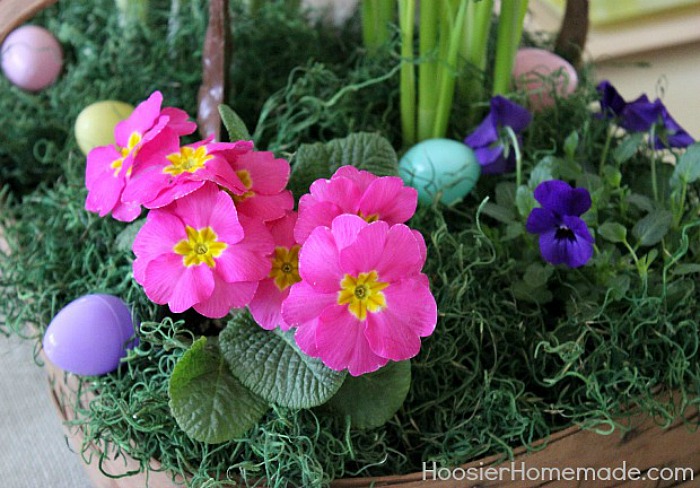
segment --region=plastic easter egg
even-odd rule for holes
[[[470,192],[478,180],[481,170],[472,149],[460,142],[448,139],[428,139],[417,144],[404,154],[399,163],[399,173],[406,184],[417,189],[419,201],[427,204],[432,202],[436,196],[440,194],[440,201],[448,206],[460,201]]]
[[[568,96],[576,89],[578,82],[577,72],[573,66],[562,58],[544,49],[530,48],[523,48],[518,51],[515,60],[513,74],[516,89],[526,92],[532,109],[536,111],[555,105],[553,93],[560,97]]]
[[[109,373],[117,368],[121,358],[125,356],[128,348],[133,347],[134,330],[131,312],[125,303],[115,296],[102,294],[91,294],[79,298],[69,303],[53,318],[46,331],[43,340],[43,349],[49,360],[60,368],[78,375],[99,375]]]
[[[115,144],[114,133],[115,126],[121,121],[129,117],[135,108],[131,105],[124,102],[112,100],[106,100],[93,103],[84,108],[77,117],[75,124],[75,136],[78,144],[82,152],[86,155],[95,147]]]
[[[31,25],[26,25],[15,30],[6,37],[0,52],[2,69],[5,75],[15,85],[25,90],[33,92],[41,90],[54,83],[62,69],[63,61],[63,52],[59,43],[52,33],[42,27]]]

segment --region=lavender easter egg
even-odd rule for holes
[[[416,144],[406,152],[399,162],[399,174],[406,184],[415,188],[418,192],[418,198],[421,203],[430,204],[437,195],[445,205],[452,205],[462,200],[472,189],[478,180],[481,170],[472,149],[460,142],[448,139],[429,139]]]
[[[115,296],[103,294],[91,294],[78,298],[67,305],[53,318],[46,331],[43,340],[44,351],[49,360],[60,368],[78,375],[99,375],[109,373],[117,368],[121,358],[125,356],[127,349],[133,346],[134,329],[131,312],[125,303]]]
[[[517,51],[513,72],[514,81],[516,89],[526,92],[529,100],[529,105],[535,112],[554,105],[554,95],[561,97],[566,97],[576,89],[578,82],[577,72],[573,66],[562,58],[544,49],[532,48],[524,48]]]
[[[86,155],[95,147],[115,144],[114,129],[119,122],[129,117],[135,108],[131,105],[124,102],[113,100],[106,100],[93,103],[87,106],[81,111],[76,119],[74,128],[76,140],[81,151]]]
[[[2,70],[9,80],[18,87],[31,92],[42,90],[55,82],[61,71],[63,64],[63,52],[61,46],[52,33],[41,27],[33,25],[25,25],[13,31],[6,37],[0,52]]]

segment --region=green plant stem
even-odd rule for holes
[[[435,0],[421,0],[420,5],[419,34],[419,59],[420,57],[418,87],[417,140],[427,139],[431,136],[435,118],[436,107],[435,102],[435,86],[437,79],[437,63],[435,59],[438,35],[438,25],[440,18],[440,11],[441,1]]]
[[[519,188],[522,183],[522,155],[519,147],[519,143],[516,134],[510,126],[505,126],[505,130],[508,135],[512,145],[512,150],[516,151],[515,152],[516,164],[516,188]]]
[[[528,4],[528,0],[511,0],[502,4],[498,26],[497,35],[496,56],[494,74],[493,96],[507,93],[509,89],[515,55],[522,33],[524,18]]]
[[[470,76],[458,80],[458,91],[463,100],[476,100],[480,99],[484,89],[483,84],[483,76],[486,66],[488,40],[491,24],[491,17],[493,9],[493,0],[482,0],[477,2],[469,1],[467,7],[467,11],[464,21],[464,36],[460,48],[459,56],[462,61],[471,65]]]
[[[607,135],[603,151],[601,157],[599,165],[599,175],[602,176],[603,174],[603,169],[607,160],[607,155],[608,155],[613,136],[614,130],[609,128],[608,127]]]
[[[387,43],[390,37],[389,24],[392,22],[394,13],[394,0],[362,0],[362,29],[364,45],[370,54],[376,53],[379,47]]]
[[[403,143],[404,147],[411,147],[416,141],[415,71],[413,56],[414,19],[415,15],[415,0],[399,0],[399,21],[401,37],[401,60],[400,83],[400,105],[402,128]]]
[[[652,191],[655,203],[659,203],[659,196],[657,179],[656,164],[656,151],[654,147],[653,147],[655,135],[655,128],[653,125],[649,134],[650,140],[650,146],[651,152],[650,163],[651,175]]]
[[[456,75],[457,77],[457,57],[463,31],[460,27],[464,24],[464,20],[466,13],[467,2],[462,0],[457,13],[456,20],[451,29],[448,43],[447,44],[447,54],[446,58],[441,66],[439,79],[437,105],[434,124],[433,128],[432,137],[437,138],[445,137],[453,103]],[[445,16],[447,21],[450,22],[453,14],[452,8],[445,9]]]

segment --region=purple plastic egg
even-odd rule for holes
[[[517,52],[513,70],[513,75],[516,89],[527,92],[530,106],[533,110],[538,111],[554,105],[554,94],[560,97],[568,96],[576,89],[578,82],[577,72],[573,66],[561,57],[543,49],[533,48],[522,48]]]
[[[131,311],[123,301],[115,296],[103,294],[91,294],[79,298],[69,303],[53,318],[46,331],[43,340],[43,348],[48,359],[58,367],[78,375],[99,375],[108,373],[116,369],[129,348],[133,347],[134,328]]]
[[[52,33],[41,27],[33,25],[25,25],[15,30],[8,35],[3,43],[0,53],[2,69],[6,76],[12,83],[25,90],[33,92],[38,91],[52,84],[57,78],[61,71],[63,63],[63,52],[61,46]]]

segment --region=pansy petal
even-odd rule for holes
[[[558,222],[553,212],[544,208],[534,208],[528,217],[526,224],[526,230],[531,233],[540,234],[551,230],[557,226]]]
[[[318,291],[308,283],[302,281],[293,285],[289,289],[289,295],[282,305],[282,315],[285,321],[291,326],[298,326],[317,319],[326,307],[337,304],[337,292],[327,293],[322,293]]]
[[[377,269],[383,256],[387,238],[389,227],[387,223],[382,221],[377,221],[370,224],[359,232],[355,241],[340,252],[340,265],[343,272],[355,276],[362,272],[366,272]]]
[[[570,267],[574,268],[582,266],[592,257],[594,249],[592,243],[575,235],[572,239],[558,237],[556,229],[542,234],[539,241],[541,253],[544,259],[548,262],[555,265],[561,264],[565,264]]]
[[[214,274],[214,281],[215,285],[210,297],[194,305],[194,309],[202,315],[211,318],[221,318],[229,314],[231,309],[243,307],[250,303],[259,283],[255,281],[249,282],[226,283]]]
[[[497,141],[499,137],[492,113],[489,113],[475,130],[465,138],[464,143],[468,146],[474,149],[481,147],[488,146]]]
[[[494,122],[498,127],[511,127],[514,132],[519,133],[523,131],[529,124],[533,117],[528,110],[516,103],[511,101],[506,98],[499,95],[492,98],[490,104],[491,114],[493,114]]]
[[[592,243],[595,241],[589,230],[584,220],[579,217],[573,216],[563,216],[562,219],[562,224],[567,227],[579,238]]]
[[[417,190],[409,187],[405,187],[400,177],[383,177],[377,179],[368,186],[359,203],[358,207],[364,217],[374,216],[390,224],[403,223],[410,219],[415,212],[417,205]]]
[[[343,277],[343,272],[340,267],[340,259],[335,240],[329,228],[325,227],[318,227],[311,234],[302,247],[299,254],[299,272],[302,279],[312,284],[314,288],[323,293],[335,293],[339,290],[340,282]]]
[[[266,279],[259,282],[255,295],[248,306],[252,316],[261,327],[267,330],[272,330],[279,326],[283,330],[287,330],[289,327],[282,317],[281,312],[282,302],[286,299],[289,294],[289,287],[281,292],[274,283],[272,279]]]
[[[559,180],[549,180],[541,183],[534,189],[534,197],[543,207],[557,213],[564,214],[568,203],[567,200],[568,194],[573,188],[566,182]]]
[[[359,321],[347,311],[346,307],[336,306],[327,308],[319,319],[316,331],[316,345],[319,357],[330,368],[337,371],[347,369],[351,375],[357,376],[375,371],[387,363],[388,359],[379,356],[372,351],[364,334],[365,324]]]

